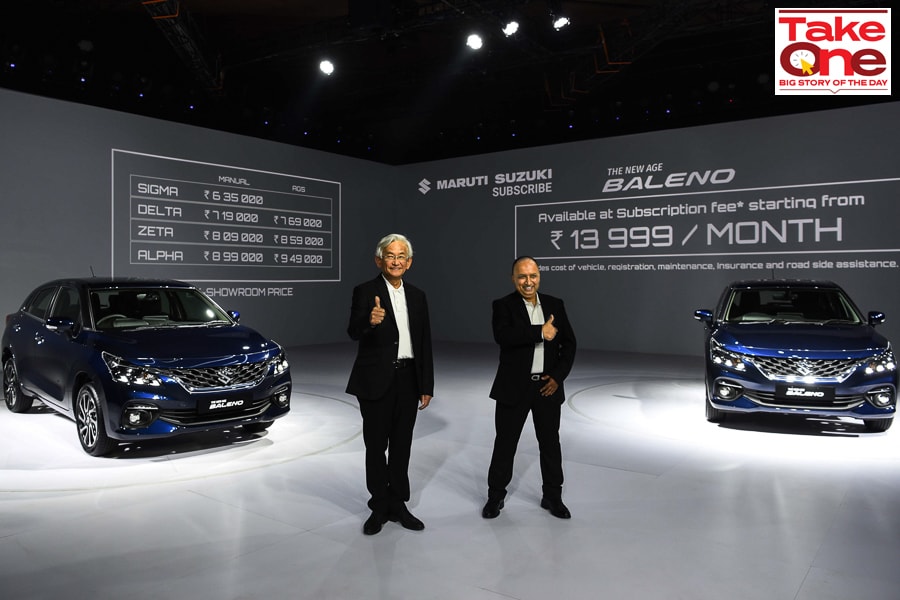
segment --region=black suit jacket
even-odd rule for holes
[[[357,354],[347,386],[346,392],[360,399],[373,400],[383,397],[391,384],[394,373],[393,361],[397,359],[399,334],[387,283],[380,273],[375,279],[356,286],[353,291],[349,322],[347,330],[350,337],[358,342]],[[414,357],[415,371],[419,395],[433,395],[434,379],[430,321],[425,293],[421,290],[404,281],[403,285],[405,292]],[[377,295],[380,299],[380,303],[386,313],[383,322],[374,328],[369,323],[369,317]]]
[[[531,381],[530,376],[535,344],[542,340],[542,326],[531,324],[522,296],[517,291],[493,302],[492,315],[493,336],[500,349],[499,365],[490,393],[491,398],[507,404],[517,404],[526,398]],[[553,397],[562,403],[565,397],[563,383],[573,365],[576,349],[576,338],[562,300],[540,292],[539,297],[545,321],[554,315],[554,325],[559,331],[552,341],[544,341],[544,374],[551,376],[559,386]]]

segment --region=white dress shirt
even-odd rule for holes
[[[391,305],[392,305],[396,322],[398,327],[399,341],[397,359],[414,358],[409,322],[409,318],[404,288],[402,280],[399,287],[395,288],[385,279],[390,296]]]
[[[545,321],[540,301],[539,295],[536,294],[536,303],[534,304],[523,298],[530,320],[531,324],[536,325],[543,325]],[[544,346],[543,340],[535,344],[533,359],[531,370],[531,374],[539,374],[543,373],[544,365]]]

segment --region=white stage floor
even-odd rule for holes
[[[417,423],[410,470],[413,495],[408,507],[427,524],[423,532],[410,532],[391,522],[375,537],[361,534],[367,515],[361,425],[355,399],[343,392],[355,348],[350,343],[289,349],[294,383],[293,410],[263,435],[217,434],[128,447],[109,458],[89,458],[79,447],[73,423],[43,408],[16,416],[0,406],[0,589],[3,600],[126,597],[131,600],[290,598],[299,599],[569,600],[573,599],[892,600],[900,596],[900,425],[884,434],[867,434],[859,421],[745,417],[719,426],[704,421],[701,359],[581,351],[568,381],[561,430],[566,480],[563,496],[574,518],[561,521],[540,508],[540,476],[533,431],[526,425],[506,506],[497,520],[481,519],[493,434],[493,403],[487,396],[496,362],[495,346],[443,344],[436,348],[436,397]]]

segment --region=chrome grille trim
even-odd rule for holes
[[[743,356],[745,361],[752,363],[767,379],[781,381],[791,381],[806,378],[813,378],[817,381],[823,381],[844,382],[864,360],[856,359],[810,359],[793,357],[789,358],[753,356]]]
[[[162,409],[159,413],[159,419],[178,426],[196,426],[228,422],[233,421],[237,422],[241,420],[259,416],[266,412],[271,406],[270,398],[265,398],[254,401],[240,410],[212,415],[200,415],[195,409]]]
[[[760,405],[768,407],[816,410],[830,410],[841,411],[856,408],[865,402],[865,395],[858,395],[836,396],[831,402],[815,402],[805,398],[775,400],[775,392],[769,392],[745,389],[743,395],[750,400]]]
[[[269,364],[268,360],[256,363],[249,363],[220,367],[177,369],[161,369],[159,373],[177,382],[188,391],[227,389],[231,390],[252,387],[259,384],[267,374]]]

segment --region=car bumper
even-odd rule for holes
[[[847,416],[866,420],[877,419],[892,419],[896,411],[898,385],[896,373],[876,378],[868,378],[863,382],[853,377],[842,384],[812,382],[808,386],[800,383],[800,387],[815,389],[831,388],[825,398],[806,397],[790,398],[778,393],[778,383],[769,380],[759,381],[738,376],[733,373],[719,369],[708,369],[706,385],[708,402],[717,410],[735,413],[771,413],[816,416]],[[886,406],[878,406],[872,401],[877,393],[889,396],[889,401]]]
[[[169,437],[175,435],[228,429],[247,424],[271,422],[286,415],[290,411],[291,380],[288,374],[277,377],[268,376],[259,384],[250,388],[206,391],[189,393],[178,385],[163,386],[164,389],[143,389],[125,386],[111,382],[106,385],[107,431],[109,437],[121,441]]]

